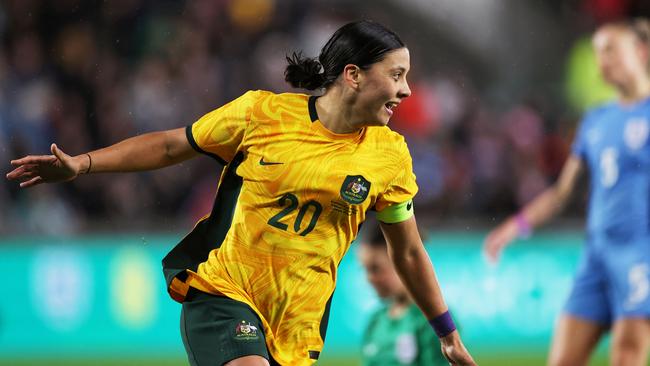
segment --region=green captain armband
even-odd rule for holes
[[[378,221],[390,224],[397,223],[405,221],[410,218],[414,215],[413,205],[413,201],[411,200],[405,202],[391,206],[390,206],[379,212],[378,212],[376,217]]]

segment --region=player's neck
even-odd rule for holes
[[[618,88],[619,99],[622,104],[633,104],[643,100],[650,97],[650,77],[636,78],[635,82],[627,86],[623,86]]]
[[[404,295],[399,295],[394,298],[389,309],[389,315],[394,318],[400,317],[407,310],[411,303],[411,298],[406,294],[402,294]]]
[[[333,87],[327,93],[316,100],[316,108],[319,119],[323,126],[332,132],[338,134],[346,134],[358,132],[363,127],[356,125],[353,111],[342,92],[339,88]]]

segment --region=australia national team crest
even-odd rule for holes
[[[647,119],[643,118],[634,118],[627,121],[624,131],[624,139],[627,146],[632,150],[637,150],[644,146],[648,138],[650,130],[650,127]]]
[[[359,175],[353,176],[347,176],[344,181],[341,187],[340,194],[342,198],[346,201],[351,204],[360,204],[367,198],[371,184],[370,182],[366,180],[363,176]]]
[[[243,320],[237,324],[235,328],[235,333],[234,338],[237,340],[255,340],[259,338],[258,332],[258,328],[253,325],[249,322]]]

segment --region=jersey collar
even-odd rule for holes
[[[318,97],[316,96],[310,96],[308,102],[309,115],[310,115],[311,122],[314,122],[318,120],[318,116],[316,108],[316,104],[315,104]]]

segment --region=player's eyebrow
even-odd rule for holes
[[[396,71],[405,72],[406,70],[406,68],[402,66],[398,66],[391,68],[390,71]]]

